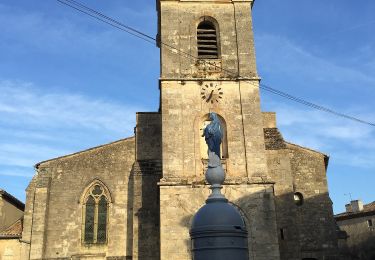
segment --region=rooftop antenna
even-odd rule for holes
[[[350,197],[350,201],[353,201],[352,196],[353,195],[349,192],[350,193],[345,193],[344,196],[349,196]]]

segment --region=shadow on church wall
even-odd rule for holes
[[[244,219],[248,231],[249,243],[249,251],[250,259],[254,259],[255,256],[265,256],[269,259],[277,259],[276,255],[279,250],[282,260],[300,259],[335,260],[352,259],[347,255],[340,255],[337,245],[336,225],[333,216],[331,201],[327,193],[317,194],[305,194],[302,205],[297,205],[294,197],[295,193],[291,192],[275,196],[270,184],[265,184],[264,189],[236,199],[236,187],[232,191],[230,185],[226,186],[223,190],[230,202],[238,208]],[[180,225],[189,230],[194,214],[187,214],[179,220]],[[186,238],[186,247],[190,248],[191,245],[190,238]],[[190,205],[198,209],[201,205]],[[208,189],[207,185],[201,189]],[[253,185],[258,187],[263,184]]]
[[[132,259],[160,259],[160,245],[159,218],[160,214],[159,199],[159,188],[157,184],[161,178],[157,171],[161,171],[161,166],[159,161],[144,161],[142,162],[136,162],[129,177],[128,192],[128,203],[127,214],[128,218],[127,223],[127,229],[126,254],[133,257]]]
[[[129,177],[128,206],[128,230],[127,255],[134,257],[131,259],[145,259],[156,260],[160,259],[160,230],[159,226],[160,220],[160,211],[159,188],[158,183],[161,177],[162,172],[161,149],[161,117],[160,113],[148,112],[137,112],[137,126],[135,130],[136,136],[136,147],[135,149],[136,159]]]
[[[304,259],[336,259],[345,260],[344,256],[340,256],[338,249],[337,238],[337,227],[333,216],[332,203],[328,193],[324,192],[317,194],[313,186],[308,189],[298,189],[298,193],[290,192],[276,195],[275,202],[279,246],[282,259],[291,259],[295,258]]]
[[[134,164],[133,164],[129,177],[128,183],[127,196],[127,221],[126,248],[126,258],[128,259],[132,259],[131,257],[133,253],[133,206],[134,186]]]
[[[356,244],[346,248],[346,250],[345,250],[349,256],[351,256],[350,260],[374,260],[375,258],[375,234],[373,237],[369,237],[361,241],[356,243]]]

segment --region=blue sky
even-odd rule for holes
[[[159,50],[153,45],[135,38],[66,7],[56,1],[2,0],[0,7],[0,187],[24,201],[24,191],[34,172],[33,165],[37,162],[74,152],[132,135],[136,111],[156,111],[158,107]],[[375,123],[374,107],[375,91],[375,37],[373,30],[375,23],[375,2],[370,0],[358,1],[331,0],[325,1],[257,0],[253,10],[258,71],[263,83],[288,93]],[[375,128],[353,122],[314,110],[262,91],[262,110],[278,112],[278,125],[286,140],[316,149],[330,155],[330,164],[328,170],[329,189],[336,213],[344,210],[344,204],[350,200],[348,194],[367,203],[375,200]],[[156,32],[156,20],[155,1],[86,0],[82,2],[122,22],[154,36]]]

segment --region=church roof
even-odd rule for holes
[[[329,163],[329,157],[330,159],[329,155],[326,154],[316,150],[295,144],[289,142],[285,142],[286,145],[292,146],[303,150],[315,153],[320,155],[324,157],[324,160],[326,171]]]
[[[301,149],[320,154],[326,157],[330,157],[329,156],[319,151],[315,150],[292,143],[284,140],[283,136],[282,135],[277,127],[266,127],[264,129],[263,128],[265,140],[266,150],[272,150],[285,149],[287,145],[293,146]]]
[[[66,158],[84,153],[98,149],[108,146],[116,144],[122,142],[130,140],[136,138],[133,136],[131,137],[130,137],[122,139],[109,143],[105,144],[90,148],[80,151],[66,155],[50,159],[37,163],[34,167],[37,169],[42,164],[53,161],[61,159]]]
[[[22,237],[23,223],[23,218],[21,218],[7,228],[0,232],[0,239],[9,238],[18,238]]]
[[[266,150],[275,150],[284,149],[287,147],[286,146],[285,142],[281,134],[278,129],[279,128],[264,128],[263,131],[264,131],[265,143]]]
[[[356,212],[346,212],[338,214],[334,216],[336,220],[340,221],[341,220],[351,219],[356,218],[360,218],[362,217],[375,215],[375,201],[373,202],[372,202],[363,206],[363,210]]]
[[[306,147],[292,143],[286,141],[285,143],[288,145],[295,146],[293,147],[301,148],[301,149],[309,151],[315,153],[322,155],[325,157],[329,157],[328,155],[322,152]]]
[[[307,151],[322,155],[324,158],[326,167],[328,166],[329,158],[329,156],[319,151],[314,150],[310,148],[305,147],[285,141],[282,135],[276,127],[268,128],[267,127],[263,129],[264,131],[265,144],[266,150],[275,150],[284,149],[290,146],[301,149]]]

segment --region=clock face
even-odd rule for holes
[[[213,104],[219,102],[220,99],[222,99],[223,92],[221,86],[220,88],[217,84],[211,83],[210,83],[202,86],[201,91],[201,97],[205,102]]]

